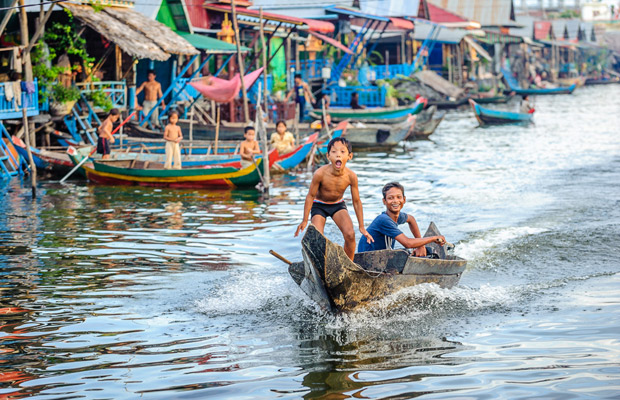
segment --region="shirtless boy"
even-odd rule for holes
[[[404,187],[396,182],[392,182],[385,185],[382,190],[383,196],[383,203],[386,207],[386,211],[376,217],[370,225],[368,231],[374,239],[374,243],[367,243],[366,241],[360,240],[358,247],[359,252],[389,249],[393,249],[396,241],[403,245],[404,247],[413,249],[413,255],[420,257],[424,257],[427,255],[425,245],[430,243],[435,242],[442,246],[446,243],[444,236],[435,236],[422,238],[416,221],[414,217],[401,211],[406,201],[404,193]],[[407,237],[397,226],[405,223],[408,224],[414,238]]]
[[[147,74],[147,81],[142,83],[142,84],[136,91],[136,96],[144,90],[144,100],[142,106],[144,115],[147,116],[152,109],[153,111],[150,120],[152,126],[159,126],[159,113],[156,107],[158,101],[163,95],[160,83],[155,80],[156,76],[154,70],[149,70]],[[165,107],[163,100],[161,105],[164,109]]]
[[[357,175],[345,165],[353,156],[351,146],[346,138],[338,137],[332,139],[328,145],[328,159],[331,163],[321,167],[314,173],[307,197],[305,201],[303,219],[297,228],[295,236],[305,229],[308,221],[308,215],[311,214],[311,222],[319,232],[323,233],[327,217],[331,217],[343,234],[345,242],[344,250],[352,261],[355,253],[355,234],[352,221],[349,215],[343,196],[347,188],[351,187],[352,200],[360,231],[370,244],[374,239],[364,228],[362,203],[359,196],[358,181]]]
[[[115,139],[111,133],[113,129],[113,124],[118,120],[120,116],[120,112],[117,108],[113,108],[110,112],[109,115],[98,128],[98,132],[97,153],[102,154],[102,159],[109,159],[110,155],[110,143],[114,143]]]
[[[169,122],[165,128],[164,134],[164,138],[166,142],[165,147],[165,152],[166,158],[164,168],[166,169],[170,169],[172,165],[172,161],[174,158],[174,169],[181,169],[180,145],[179,144],[182,139],[182,132],[179,126],[175,125],[178,121],[178,114],[176,111],[172,111],[169,116],[168,122]]]
[[[244,134],[245,140],[241,143],[239,151],[241,158],[241,163],[242,169],[254,163],[254,155],[262,153],[259,147],[258,143],[255,139],[255,129],[248,125],[245,129]]]

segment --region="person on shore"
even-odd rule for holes
[[[295,74],[294,80],[295,86],[290,90],[285,99],[287,103],[289,99],[294,93],[296,106],[299,106],[299,122],[303,121],[304,115],[304,110],[306,102],[308,101],[312,104],[316,101],[307,83],[302,80],[301,74]]]
[[[286,124],[282,119],[276,123],[276,131],[271,136],[270,141],[271,147],[276,149],[280,155],[285,154],[291,151],[295,148],[295,139],[292,133],[287,130]]]
[[[355,110],[364,109],[365,109],[365,106],[359,104],[359,95],[357,92],[353,92],[351,96],[351,98],[350,107]]]
[[[120,117],[120,111],[116,108],[112,108],[108,116],[99,127],[98,130],[97,153],[102,155],[103,160],[109,159],[110,153],[110,143],[114,143],[115,140],[112,134],[113,126],[114,123],[117,122]]]
[[[387,249],[393,249],[396,241],[406,248],[413,249],[413,255],[420,257],[424,257],[428,254],[425,245],[434,242],[442,246],[446,243],[444,236],[435,236],[422,238],[416,221],[414,217],[401,211],[406,201],[403,186],[396,182],[392,182],[385,185],[382,190],[383,196],[383,203],[386,207],[386,211],[375,218],[368,228],[368,232],[374,239],[372,243],[361,239],[358,244],[358,252],[362,252]],[[398,226],[406,223],[408,224],[414,238],[408,237],[400,230]]]
[[[158,100],[163,96],[161,84],[155,80],[156,75],[154,70],[149,70],[147,74],[147,81],[143,82],[136,91],[136,96],[144,90],[144,100],[142,104],[143,113],[146,117],[152,109],[153,111],[150,118],[150,122],[153,127],[159,128],[159,112],[157,107]],[[165,108],[165,103],[162,101],[161,107]]]
[[[327,217],[332,218],[344,236],[344,250],[352,261],[355,253],[355,234],[352,221],[343,198],[346,189],[350,186],[353,204],[360,232],[370,244],[374,240],[365,229],[363,219],[363,209],[359,194],[358,181],[357,175],[346,166],[347,161],[351,160],[353,155],[350,142],[345,138],[337,137],[328,142],[327,157],[330,163],[320,168],[314,173],[305,202],[302,222],[298,226],[294,236],[297,237],[305,228],[308,222],[308,216],[311,215],[311,222],[318,231],[323,233]]]
[[[242,168],[244,168],[254,164],[254,156],[262,153],[259,147],[258,141],[255,140],[255,130],[252,126],[247,126],[244,131],[244,136],[245,140],[241,143],[239,151],[241,158],[241,164]]]
[[[169,115],[168,122],[165,128],[164,134],[164,138],[166,142],[165,147],[165,153],[166,157],[164,167],[164,169],[171,169],[173,158],[174,160],[174,169],[181,169],[182,167],[180,151],[180,143],[183,138],[181,129],[177,124],[179,117],[177,111],[171,111]]]
[[[529,96],[527,95],[523,95],[522,98],[520,106],[520,112],[523,113],[532,113],[535,111],[533,107],[532,108],[529,102]]]

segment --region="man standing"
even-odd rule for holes
[[[136,91],[136,96],[144,90],[144,100],[142,106],[144,115],[147,116],[152,109],[153,111],[151,115],[150,122],[153,127],[159,127],[159,113],[156,107],[158,101],[163,95],[160,82],[155,81],[156,75],[154,70],[149,70],[147,74],[147,81],[142,83],[142,84]],[[164,102],[162,100],[162,107],[165,108]]]
[[[292,95],[295,94],[295,100],[296,106],[299,105],[299,110],[300,112],[299,119],[300,123],[304,117],[304,108],[307,100],[312,104],[316,101],[307,83],[302,80],[301,74],[296,74],[294,78],[295,86],[290,90],[285,99],[286,103]]]

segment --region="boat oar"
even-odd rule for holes
[[[293,263],[287,259],[273,250],[269,250],[269,253],[280,260],[289,265],[290,265]]]
[[[97,147],[95,145],[95,148],[74,167],[67,175],[60,180],[60,183],[64,183],[65,180],[69,177],[87,161],[96,151]],[[134,111],[116,128],[111,132],[111,135],[113,135],[136,114],[136,111]]]

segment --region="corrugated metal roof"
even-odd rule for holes
[[[515,26],[513,0],[433,0],[429,2],[440,7],[474,21],[478,22],[483,26]]]
[[[360,10],[365,13],[383,16],[393,17],[408,16],[412,16],[416,17],[418,12],[420,0],[366,0],[364,1],[360,1]]]

